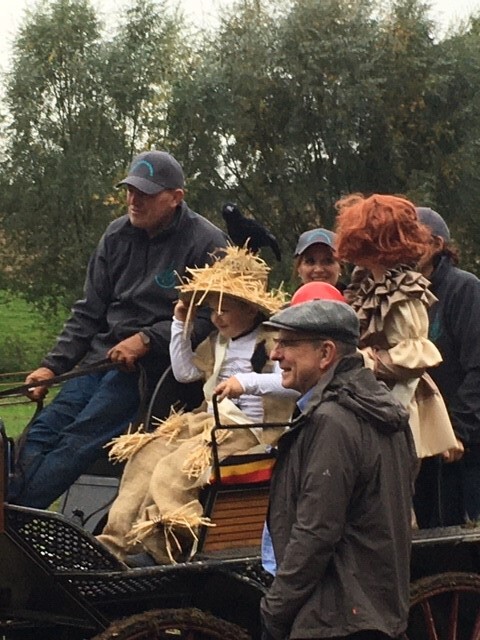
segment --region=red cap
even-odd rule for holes
[[[295,305],[314,300],[330,300],[342,302],[346,302],[346,301],[342,293],[334,286],[325,282],[315,281],[302,285],[294,294],[291,300],[290,306]]]

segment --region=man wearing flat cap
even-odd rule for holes
[[[303,394],[296,403],[301,412],[278,443],[278,454],[271,485],[268,525],[272,538],[277,568],[274,582],[261,603],[263,640],[342,638],[375,640],[401,637],[406,629],[409,605],[409,568],[412,488],[416,458],[406,410],[396,400],[385,385],[363,366],[363,360],[356,352],[359,335],[359,323],[353,310],[345,303],[329,300],[314,300],[290,307],[276,314],[266,324],[279,332],[271,356],[282,368],[282,384]]]
[[[136,419],[140,401],[138,363],[144,367],[150,391],[169,363],[169,342],[174,303],[178,296],[176,286],[188,268],[203,267],[212,260],[211,254],[218,248],[226,246],[226,235],[207,220],[191,210],[184,201],[184,173],[176,158],[163,151],[146,151],[135,157],[125,178],[117,186],[126,186],[128,213],[112,222],[107,228],[89,262],[83,298],[76,303],[53,349],[45,356],[40,367],[27,377],[26,383],[47,380],[71,370],[78,364],[86,367],[106,358],[122,365],[122,369],[96,372],[69,380],[52,403],[43,410],[30,426],[20,453],[9,495],[9,502],[45,509],[68,488],[100,454],[105,443],[121,433]],[[194,328],[194,347],[212,331],[207,315],[199,313]],[[46,387],[34,387],[31,392],[32,399],[39,399],[46,394]]]

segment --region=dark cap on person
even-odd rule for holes
[[[416,210],[419,221],[431,230],[432,235],[443,238],[448,243],[451,239],[450,232],[448,227],[443,218],[437,212],[430,208],[424,207],[417,207]]]
[[[309,247],[315,244],[324,244],[328,246],[333,250],[336,236],[334,232],[323,228],[317,228],[305,232],[301,234],[298,240],[294,255],[295,257],[300,255]]]
[[[129,169],[128,175],[120,182],[115,186],[119,187],[123,185],[131,186],[148,195],[154,195],[164,190],[178,188],[183,189],[184,185],[184,176],[182,168],[176,159],[167,152],[154,150],[141,153],[134,158]]]
[[[318,335],[318,337],[335,339],[348,344],[358,345],[360,333],[359,321],[354,311],[348,304],[330,300],[312,300],[285,309],[273,315],[264,325],[273,329],[312,333]]]

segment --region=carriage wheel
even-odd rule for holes
[[[406,636],[408,640],[480,640],[480,578],[479,574],[457,573],[444,573],[418,580],[412,585],[409,623]]]
[[[250,636],[245,630],[234,624],[223,620],[198,609],[166,609],[148,611],[113,623],[102,633],[91,640],[250,640]]]

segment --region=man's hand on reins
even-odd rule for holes
[[[44,380],[48,380],[55,377],[55,373],[50,369],[46,367],[40,367],[32,372],[27,376],[25,380],[25,384],[27,384]],[[33,401],[40,401],[47,395],[48,391],[48,387],[40,386],[33,388],[27,392],[27,396]]]
[[[107,357],[113,362],[119,363],[125,366],[129,370],[133,370],[137,360],[145,355],[150,350],[150,345],[144,343],[141,336],[137,333],[126,339],[120,342],[115,346],[110,349],[107,353]]]

